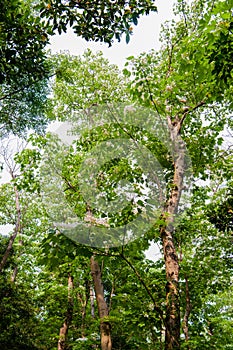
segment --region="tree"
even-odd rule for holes
[[[215,155],[217,144],[221,144],[220,133],[226,120],[224,113],[225,105],[229,104],[227,85],[220,82],[218,75],[214,74],[216,67],[213,61],[209,67],[210,59],[210,53],[213,48],[213,42],[209,40],[206,45],[202,45],[207,39],[206,33],[213,27],[213,22],[218,23],[230,12],[230,5],[227,1],[223,6],[216,1],[213,7],[209,2],[205,3],[197,1],[183,11],[184,19],[175,24],[163,28],[163,37],[164,45],[160,53],[143,54],[137,59],[132,59],[132,70],[133,80],[130,85],[133,96],[142,103],[154,108],[161,118],[166,121],[170,132],[170,136],[172,140],[178,139],[180,134],[185,141],[192,161],[194,176],[201,176],[204,180],[208,177],[207,170],[211,165],[211,161]],[[173,165],[173,172],[172,189],[166,202],[163,213],[166,225],[161,226],[160,231],[164,252],[164,257],[166,269],[167,285],[166,335],[165,344],[165,349],[180,349],[180,309],[179,286],[179,262],[175,238],[174,218],[178,211],[184,182],[185,156],[184,151],[181,147]],[[214,19],[208,27],[208,20],[211,15]],[[203,115],[208,126],[203,125]],[[203,26],[207,26],[207,30],[202,33]],[[125,75],[131,75],[130,71],[126,70]],[[179,1],[178,5],[183,6],[184,2]],[[221,13],[218,6],[221,6]]]
[[[2,201],[1,206],[6,206],[2,210],[2,214],[1,214],[3,221],[5,216],[9,216],[8,208],[11,204],[8,203],[7,194],[8,192],[10,195],[10,202],[12,198],[12,191],[14,194],[14,203],[13,207],[15,208],[15,213],[11,217],[7,219],[5,218],[6,222],[14,225],[14,231],[9,240],[8,245],[1,259],[0,266],[0,275],[4,268],[11,253],[15,239],[22,233],[22,221],[21,204],[20,193],[15,183],[12,187],[12,185],[7,184],[2,186],[3,193],[2,196]],[[6,164],[8,173],[10,174],[11,181],[15,181],[18,172],[18,168],[13,158],[13,152],[8,143],[7,147],[2,145],[0,152],[4,162]],[[18,150],[24,146],[20,145]]]
[[[157,11],[157,8],[154,4],[154,0],[146,1],[131,1],[127,3],[124,1],[100,1],[90,2],[85,0],[83,1],[74,1],[76,0],[66,1],[57,0],[52,2],[41,1],[38,7],[40,10],[41,17],[47,19],[47,25],[52,28],[52,31],[58,30],[59,34],[66,32],[69,25],[77,35],[82,37],[87,40],[103,41],[111,45],[115,37],[119,41],[120,41],[122,34],[126,33],[126,42],[129,42],[133,29],[132,24],[137,25],[139,17],[144,14],[148,15],[152,11]]]
[[[66,317],[62,327],[60,329],[58,344],[58,350],[63,350],[67,349],[67,343],[68,331],[72,320],[73,314],[73,299],[72,295],[74,287],[73,278],[69,272],[68,277],[68,304],[67,308]]]
[[[112,350],[111,331],[111,326],[108,320],[109,313],[108,306],[105,300],[104,291],[101,274],[100,268],[98,263],[95,259],[93,255],[91,258],[91,272],[94,284],[95,292],[100,320],[100,324],[101,344],[101,349],[104,350]]]
[[[2,136],[7,132],[19,133],[32,128],[40,132],[46,124],[46,100],[45,96],[49,94],[48,83],[48,78],[54,75],[51,62],[45,50],[45,46],[49,41],[49,37],[54,34],[57,28],[59,33],[66,31],[68,26],[73,27],[76,34],[83,37],[87,40],[100,40],[111,44],[114,36],[120,41],[121,33],[126,33],[127,43],[132,32],[131,23],[136,25],[139,17],[157,9],[152,1],[133,1],[126,7],[125,2],[117,3],[110,1],[105,2],[67,1],[46,2],[42,1],[37,2],[29,0],[23,3],[17,0],[2,1],[2,10],[0,20],[1,25],[0,44],[0,98],[1,102],[0,115],[0,130]]]
[[[192,205],[183,216],[176,230],[175,239],[178,250],[180,269],[180,283],[182,326],[185,337],[185,342],[182,347],[189,349],[208,348],[210,345],[217,348],[225,347],[221,342],[213,346],[221,337],[216,328],[215,333],[215,341],[212,335],[209,326],[210,319],[221,313],[221,308],[215,304],[215,297],[222,294],[231,295],[231,288],[232,270],[229,264],[231,253],[231,241],[229,233],[216,230],[209,220],[207,213],[209,206],[205,204],[204,199],[209,200],[211,203],[215,195],[210,188],[196,188],[193,194]],[[231,327],[231,317],[229,317],[228,327]],[[207,306],[213,304],[213,308]],[[214,205],[214,201],[210,205]],[[228,345],[231,346],[231,341]]]
[[[201,62],[196,69],[197,60],[191,60],[189,69],[182,63],[184,51],[188,58],[194,51],[194,44],[189,38],[193,36],[181,22],[169,33],[169,29],[165,30],[168,46],[157,55],[142,55],[139,59],[134,61],[133,72],[135,79],[130,84],[130,90],[136,101],[156,109],[161,119],[167,119],[171,140],[176,140],[181,134],[188,146],[188,150],[192,160],[194,177],[200,176],[204,179],[208,178],[208,170],[205,166],[215,160],[217,145],[221,145],[222,140],[220,134],[226,121],[224,117],[225,109],[221,104],[217,110],[216,99],[219,104],[219,97],[211,94],[214,77],[211,71],[203,78],[209,59],[208,52],[201,52],[200,56]],[[167,307],[165,323],[166,335],[166,345],[167,349],[174,347],[180,348],[180,321],[179,274],[180,263],[178,258],[174,227],[174,216],[177,212],[183,187],[185,168],[185,150],[180,147],[178,157],[174,159],[172,170],[169,162],[164,163],[167,174],[168,184],[168,198],[163,211],[163,224],[160,223],[160,234],[162,238],[167,272]],[[80,94],[77,84],[77,98],[72,88],[73,81],[63,75],[62,79],[66,79],[71,84],[63,95],[63,85],[56,84],[55,91],[60,92],[57,97],[66,103],[64,111],[83,111],[83,105],[87,108],[95,103],[108,102],[108,99],[100,100],[101,93],[93,99],[94,92],[85,99],[89,90],[82,89]],[[89,132],[78,144],[75,152],[77,155],[77,148],[82,154],[93,146],[117,135],[118,130],[115,135],[111,130],[111,126],[105,125],[94,132]],[[68,186],[66,192],[73,202],[75,193],[79,193],[76,175],[81,161],[71,157],[67,164],[68,173],[63,173]],[[86,208],[77,207],[76,214],[84,213]],[[202,118],[203,114],[208,119],[208,126],[203,125]],[[128,135],[135,140],[135,135],[132,130],[127,129]],[[222,90],[222,101],[227,95],[227,90]],[[131,75],[130,71],[124,69],[125,75]],[[180,40],[180,33],[187,33]],[[74,172],[69,171],[76,163]],[[91,83],[94,88],[95,78]],[[79,106],[74,102],[80,100]],[[185,80],[181,80],[181,76],[185,76]],[[76,201],[80,202],[79,194]],[[179,46],[177,40],[176,34],[179,38]],[[154,154],[158,155],[158,148]],[[126,93],[126,99],[130,100]],[[79,77],[82,73],[78,71]],[[117,126],[123,130],[121,125]],[[197,143],[199,145],[197,153]],[[85,78],[83,74],[83,82]]]
[[[53,89],[54,93],[53,104],[54,109],[53,114],[57,116],[58,120],[63,121],[68,121],[77,122],[79,118],[85,118],[87,121],[89,117],[88,115],[89,109],[98,105],[104,105],[111,102],[123,102],[127,98],[127,94],[125,90],[126,83],[124,78],[116,65],[109,64],[108,60],[104,58],[103,53],[99,52],[95,54],[89,49],[81,56],[73,56],[69,54],[61,54],[53,58],[57,67],[56,79],[54,80]]]
[[[46,127],[49,122],[49,118],[47,117],[50,106],[49,106],[47,98],[50,92],[47,79],[35,82],[29,84],[27,78],[25,79],[18,80],[17,85],[13,83],[9,85],[3,83],[0,87],[0,92],[3,94],[0,98],[1,102],[0,111],[0,137],[5,138],[11,134],[22,136],[31,129],[35,130],[39,133],[43,133]],[[19,83],[22,84],[19,89]]]
[[[89,344],[99,344],[98,338],[94,335],[98,328],[98,322],[113,324],[114,330],[112,335],[114,340],[113,349],[124,344],[128,347],[133,346],[139,349],[151,349],[152,344],[160,344],[160,338],[157,332],[153,328],[146,332],[144,339],[134,336],[136,326],[139,332],[144,325],[150,325],[152,319],[156,321],[156,326],[160,329],[161,319],[157,320],[157,316],[153,316],[154,309],[158,312],[157,302],[152,296],[150,290],[152,288],[152,281],[148,282],[149,276],[143,276],[143,272],[147,264],[142,266],[143,257],[139,243],[134,247],[130,245],[123,255],[122,249],[106,253],[106,251],[91,249],[86,249],[80,245],[76,245],[66,237],[60,234],[55,230],[51,230],[46,236],[42,244],[42,257],[41,262],[44,266],[48,266],[53,279],[59,287],[60,293],[59,299],[57,295],[52,292],[59,289],[51,286],[51,294],[48,298],[50,304],[54,303],[53,298],[60,302],[56,302],[56,313],[59,317],[61,324],[66,336],[66,346],[72,345],[72,338],[77,337],[80,333],[80,340],[77,341],[76,347],[79,348],[77,344],[83,342],[81,348]],[[87,314],[91,307],[92,312],[92,304],[87,305],[87,299],[91,300],[90,289],[82,276],[88,268],[80,261],[91,254],[99,255],[105,256],[106,258],[102,267],[102,278],[104,289],[101,295],[105,300],[110,311],[109,317],[95,320]],[[77,296],[72,301],[74,308],[72,312],[73,320],[71,323],[70,311],[69,307],[69,322],[66,307],[66,295],[61,291],[67,278],[67,272],[72,273],[74,284],[73,296]],[[32,164],[31,158],[34,159],[34,153],[26,151],[17,157],[22,163],[23,169],[28,169],[28,165]],[[44,324],[53,319],[49,305],[45,301],[41,315]],[[33,182],[32,173],[29,178],[30,171],[28,175],[24,177],[25,182],[20,178],[20,183],[27,183],[30,187]],[[132,290],[139,291],[140,302],[134,305],[134,295],[130,295]],[[82,311],[82,322],[78,316],[81,312],[77,312],[77,300]],[[138,314],[142,315],[139,326],[137,326],[138,320]],[[119,273],[122,269],[122,260],[124,263],[124,273]],[[127,277],[130,273],[131,279],[127,283]],[[117,293],[116,303],[115,300],[114,293]],[[127,299],[129,303],[121,303]],[[147,241],[142,244],[148,246]],[[87,321],[88,330],[85,325]],[[115,266],[119,264],[119,269]],[[67,332],[69,326],[69,336]],[[150,343],[146,340],[150,338]],[[86,310],[82,310],[84,306]]]
[[[36,287],[37,282],[34,274],[35,254],[37,247],[38,234],[45,221],[41,209],[38,204],[35,209],[35,196],[26,192],[18,187],[15,181],[18,174],[18,167],[12,158],[9,149],[5,149],[5,158],[12,177],[11,182],[1,185],[0,208],[0,221],[1,225],[9,224],[13,226],[8,235],[1,236],[1,255],[0,259],[1,263],[1,271],[0,275],[1,285],[0,291],[1,337],[0,341],[3,349],[11,348],[14,349],[38,349],[38,345],[35,338],[35,334],[39,335],[39,321],[37,316],[38,310],[33,291]],[[33,212],[33,206],[36,211]]]
[[[31,83],[44,77],[49,71],[49,67],[46,63],[46,54],[44,49],[48,41],[47,33],[46,33],[40,20],[32,9],[33,3],[31,0],[22,2],[17,0],[4,1],[1,4],[2,9],[0,17],[1,28],[0,39],[0,84],[14,84],[19,87],[19,81],[23,82],[27,76],[27,82]]]

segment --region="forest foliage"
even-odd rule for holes
[[[0,234],[0,349],[62,350],[95,349],[109,350],[196,349],[233,349],[233,293],[232,289],[233,197],[232,109],[233,5],[231,0],[195,0],[191,2],[178,0],[173,8],[179,19],[164,24],[161,30],[161,48],[128,58],[122,71],[106,59],[101,52],[97,53],[87,50],[81,57],[63,53],[52,57],[46,48],[51,36],[72,28],[76,34],[88,40],[103,41],[110,45],[124,36],[127,43],[140,16],[157,10],[155,1],[61,1],[2,1],[3,10],[0,15],[0,105],[1,167],[10,180],[0,184],[0,227],[11,225],[9,234]],[[54,121],[59,122],[55,135],[45,128]],[[154,256],[149,259],[147,251],[152,244]],[[72,133],[66,134],[65,127],[72,125]],[[93,163],[85,163],[88,156]],[[78,220],[80,226],[71,226]]]

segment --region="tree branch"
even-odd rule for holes
[[[155,311],[158,313],[161,320],[162,322],[163,320],[163,313],[162,311],[156,302],[151,292],[147,286],[143,279],[139,273],[133,265],[125,256],[122,251],[122,253],[120,253],[120,257],[127,263],[134,272],[138,279],[141,283],[145,289],[148,295],[152,301],[154,306]]]

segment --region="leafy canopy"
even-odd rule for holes
[[[144,14],[148,15],[150,11],[157,11],[157,8],[154,4],[154,0],[148,0],[136,1],[138,0],[124,1],[119,0],[115,1],[108,0],[106,1],[96,0],[98,1],[78,0],[56,0],[54,1],[42,1],[38,8],[40,8],[41,17],[47,19],[47,25],[51,27],[53,32],[56,30],[61,34],[61,32],[66,32],[69,26],[72,28],[77,35],[82,37],[88,41],[91,40],[105,42],[111,46],[114,38],[120,41],[122,34],[126,33],[126,42],[129,42],[132,31],[132,24],[137,25],[139,17]]]

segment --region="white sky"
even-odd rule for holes
[[[158,13],[152,13],[148,16],[144,16],[140,18],[137,26],[135,26],[129,44],[125,44],[125,38],[123,35],[121,42],[114,41],[113,45],[109,48],[107,44],[91,42],[87,42],[83,39],[79,38],[69,30],[67,34],[57,35],[52,38],[50,48],[53,53],[68,50],[71,54],[78,55],[82,54],[87,48],[91,48],[94,51],[103,51],[106,58],[108,58],[111,63],[115,63],[121,68],[123,67],[126,57],[132,56],[136,56],[143,52],[153,49],[157,49],[160,47],[159,36],[160,28],[161,24],[167,20],[174,18],[172,10],[174,0],[157,0],[156,4],[158,8]]]

